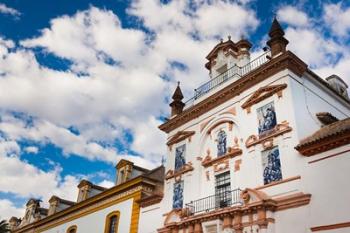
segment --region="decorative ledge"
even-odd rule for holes
[[[259,190],[267,188],[273,186],[285,183],[292,181],[301,179],[301,176],[299,175],[297,176],[296,176],[285,179],[279,181],[275,181],[265,185],[261,186],[255,188],[255,190]]]
[[[202,162],[202,166],[206,167],[213,166],[211,165],[219,163],[227,159],[232,158],[233,158],[242,154],[242,150],[238,148],[229,148],[229,152],[226,154],[222,156],[214,158],[214,160],[209,154],[204,158]]]
[[[172,146],[174,144],[184,140],[188,138],[189,138],[189,142],[191,137],[191,136],[195,134],[195,131],[180,131],[178,132],[168,140],[167,144],[168,146]]]
[[[273,95],[274,95],[276,92],[279,98],[282,97],[282,90],[286,88],[287,86],[287,84],[280,84],[278,85],[272,85],[259,88],[258,90],[254,92],[252,96],[241,106],[243,109],[247,109],[248,113],[250,112],[250,107],[255,104],[260,102]]]
[[[186,164],[180,169],[176,171],[172,170],[168,170],[168,172],[166,172],[165,177],[166,180],[170,179],[175,177],[175,178],[180,176],[184,174],[193,170],[194,170],[194,169],[191,162],[189,162]]]
[[[275,128],[272,129],[264,134],[258,136],[254,135],[249,136],[245,143],[246,147],[248,148],[257,144],[263,143],[264,148],[268,148],[272,146],[273,146],[271,141],[268,139],[271,139],[278,136],[286,133],[292,131],[292,128],[290,127],[288,122],[285,121],[281,123],[276,125]]]

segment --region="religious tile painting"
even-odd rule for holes
[[[259,134],[262,134],[272,129],[276,126],[277,123],[276,114],[273,101],[257,109],[257,114],[258,118],[259,128],[258,127]]]
[[[263,174],[264,184],[268,184],[274,181],[277,181],[282,180],[282,176],[280,158],[278,146],[277,146],[270,149],[262,152],[262,160]]]
[[[179,170],[180,169],[184,166],[186,162],[185,160],[186,144],[184,144],[182,145],[177,147],[175,151],[175,171]]]
[[[183,181],[179,181],[181,182],[176,182],[174,185],[173,202],[173,209],[176,209],[183,208],[183,191],[184,185]]]
[[[217,156],[221,156],[226,154],[227,150],[226,144],[227,138],[226,132],[222,130],[220,130],[217,135]]]

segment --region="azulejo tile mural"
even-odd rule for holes
[[[268,184],[274,181],[282,180],[282,176],[280,159],[278,146],[276,146],[269,150],[263,151],[262,154],[262,160],[263,172],[264,184]]]
[[[221,156],[226,154],[227,150],[226,144],[227,138],[226,132],[224,130],[220,130],[217,135],[217,156]]]
[[[262,134],[272,129],[276,126],[277,122],[275,110],[273,101],[257,109],[257,114],[258,118],[259,128],[258,127],[259,134]]]
[[[176,209],[183,208],[183,187],[184,189],[183,181],[178,182],[174,183],[173,203],[173,209]]]
[[[186,144],[184,144],[182,145],[177,147],[175,151],[175,171],[179,170],[180,169],[184,166],[186,162],[185,160]]]

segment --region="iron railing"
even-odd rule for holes
[[[199,199],[186,204],[186,206],[189,210],[191,214],[195,214],[205,212],[207,212],[221,208],[223,208],[233,206],[237,206],[242,205],[242,201],[240,196],[241,194],[241,190],[239,189],[234,189],[236,190],[229,191],[227,192],[214,195]]]
[[[270,51],[266,52],[242,67],[235,65],[223,73],[213,78],[209,81],[201,85],[197,88],[194,91],[194,96],[186,101],[185,104],[185,109],[193,105],[195,100],[199,99],[202,96],[208,93],[212,90],[229,80],[239,79],[241,77],[256,69],[269,61]]]

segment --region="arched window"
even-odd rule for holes
[[[120,213],[119,211],[114,211],[106,216],[105,231],[104,233],[117,233],[118,231],[118,225],[119,221]]]
[[[65,232],[70,233],[77,233],[77,226],[75,225],[71,226],[67,229],[67,231]]]

